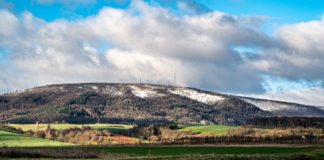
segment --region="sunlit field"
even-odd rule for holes
[[[5,147],[46,147],[65,146],[73,146],[73,144],[66,143],[55,141],[45,139],[41,138],[30,137],[25,135],[3,131],[0,130],[0,146]]]
[[[207,135],[222,135],[226,134],[230,129],[238,128],[236,126],[218,125],[203,125],[199,126],[182,126],[180,130],[178,131],[190,131],[194,133],[197,133]]]

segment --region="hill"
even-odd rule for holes
[[[105,123],[167,123],[190,124],[242,124],[248,119],[256,117],[290,116],[315,117],[324,117],[324,111],[316,107],[275,101],[225,95],[193,88],[188,88],[171,86],[147,84],[122,84],[100,83],[85,83],[83,84],[63,84],[43,86],[30,89],[20,92],[4,94],[0,96],[0,121],[14,123],[34,123],[38,121],[42,123],[94,123],[98,122]]]

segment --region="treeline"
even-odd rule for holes
[[[324,117],[260,117],[258,118],[249,119],[246,121],[246,125],[247,125],[259,128],[292,128],[296,127],[311,128],[324,128]]]
[[[151,142],[157,142],[159,143],[165,141],[163,140],[170,141],[174,141],[181,137],[187,136],[193,134],[186,134],[190,132],[177,132],[178,126],[174,124],[159,124],[157,125],[139,125],[131,129],[126,133],[128,137],[129,136],[134,137],[144,140],[147,140]]]
[[[37,126],[35,131],[29,130],[25,132],[26,135],[42,138],[64,142],[83,145],[95,145],[102,144],[100,145],[109,144],[113,141],[110,140],[111,134],[108,130],[102,130],[94,129],[90,127],[86,126],[82,126],[81,128],[72,128],[60,130],[53,129],[49,124],[46,129],[43,131],[44,130],[39,130],[38,131]]]
[[[10,132],[21,134],[23,134],[24,133],[22,129],[18,129],[7,125],[0,124],[0,130]]]
[[[229,130],[226,134],[222,135],[206,135],[197,133],[187,132],[180,132],[177,125],[141,125],[129,130],[130,136],[135,137],[152,142],[160,144],[324,144],[324,129],[316,128],[302,128],[304,127],[282,129],[278,128],[274,129],[264,129],[254,128],[240,127]]]
[[[311,135],[300,136],[298,135],[293,135],[281,137],[270,136],[258,137],[251,137],[241,136],[235,135],[237,136],[219,136],[197,137],[186,137],[178,139],[175,141],[164,139],[160,142],[163,144],[324,144],[324,135],[319,136]]]

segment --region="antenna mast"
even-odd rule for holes
[[[174,73],[174,86],[176,86],[176,70]]]

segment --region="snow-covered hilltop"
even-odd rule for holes
[[[202,103],[209,104],[214,104],[221,101],[225,99],[223,96],[220,96],[206,93],[200,92],[196,90],[188,88],[174,88],[172,89],[168,89],[169,92],[173,94],[175,94],[186,97],[191,99],[196,100]]]
[[[0,95],[0,121],[9,122],[32,122],[36,121],[45,122],[62,122],[60,121],[75,123],[95,121],[96,122],[98,118],[102,121],[112,123],[167,123],[171,122],[185,124],[211,123],[222,124],[238,124],[243,123],[248,119],[256,117],[271,117],[276,116],[303,117],[324,117],[324,111],[316,107],[298,104],[245,97],[240,97],[232,95],[227,95],[191,88],[161,85],[145,84],[121,84],[99,83],[86,83],[82,84],[63,84],[43,86],[25,90],[24,92]]]
[[[321,111],[320,113],[319,109],[322,110],[320,107],[309,106],[300,104],[284,102],[269,100],[260,99],[248,98],[240,98],[243,100],[256,106],[265,111],[268,111],[276,114],[280,116],[305,116],[309,117],[316,116],[322,116]],[[317,113],[318,111],[318,115]]]
[[[155,90],[158,89],[158,90],[165,89],[169,93],[175,94],[181,96],[189,98],[197,101],[203,103],[210,105],[218,103],[226,99],[228,97],[221,94],[202,91],[197,89],[180,87],[167,87],[165,88],[152,85],[144,85],[141,87],[134,85],[128,85],[132,89],[132,93],[137,96],[142,98],[157,97],[161,97],[166,95],[168,93],[162,94],[164,93],[159,93]],[[320,107],[309,106],[300,104],[283,102],[271,100],[264,99],[246,98],[239,98],[242,100],[253,105],[254,105],[262,110],[274,113],[279,116],[321,116],[322,114],[320,111],[318,114],[318,109],[324,110]]]

